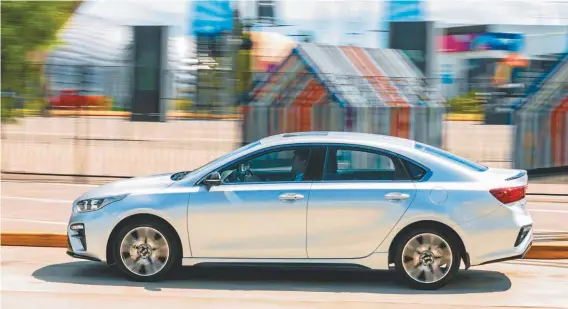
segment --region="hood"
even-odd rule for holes
[[[150,191],[164,189],[168,187],[174,182],[171,178],[173,174],[169,173],[167,174],[163,174],[132,178],[111,182],[93,189],[80,196],[77,200],[80,200],[90,198],[95,198],[118,195],[127,194],[139,191]]]

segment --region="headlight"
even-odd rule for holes
[[[76,206],[78,212],[84,212],[95,211],[100,209],[110,204],[123,199],[128,195],[119,195],[121,196],[116,196],[100,198],[87,199],[79,201]]]

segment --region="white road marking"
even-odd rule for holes
[[[27,181],[7,180],[2,180],[3,183],[25,184],[36,185],[49,185],[64,186],[85,187],[97,187],[101,185],[85,184],[66,183],[46,182],[31,182]]]
[[[1,220],[12,221],[19,222],[38,223],[42,224],[59,225],[67,225],[67,223],[66,222],[48,221],[40,220],[24,219],[6,218],[1,218]]]
[[[541,209],[529,209],[529,212],[541,212],[558,213],[568,213],[568,210],[557,210]]]
[[[106,135],[94,135],[87,138],[94,139],[98,141],[106,141],[117,142],[117,139],[131,139],[132,142],[145,142],[149,141],[152,142],[173,141],[180,142],[178,141],[187,142],[212,142],[235,143],[236,139],[227,138],[219,137],[220,138],[211,137],[183,139],[171,137],[148,138],[141,140],[135,139],[131,137],[121,136],[110,137],[110,138]],[[25,135],[49,136],[63,138],[74,138],[78,137],[74,134],[62,133],[40,132],[14,131],[7,131],[6,134],[22,135],[27,136]]]
[[[529,198],[528,201],[528,202],[533,203],[541,203],[560,204],[564,204],[568,203],[568,199],[564,198],[565,199],[559,199],[555,200],[549,199],[533,199]]]
[[[45,203],[62,203],[69,204],[73,203],[73,200],[60,200],[56,199],[38,198],[23,197],[9,196],[1,196],[2,199],[20,200],[25,201],[31,201]]]
[[[568,230],[553,230],[541,229],[537,229],[534,231],[541,233],[568,233]]]

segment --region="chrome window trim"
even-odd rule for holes
[[[429,180],[434,173],[423,164],[393,151],[388,150],[375,146],[345,143],[327,142],[309,142],[301,143],[282,144],[274,145],[265,147],[241,156],[227,163],[213,169],[206,173],[196,182],[194,186],[201,186],[204,179],[211,173],[222,169],[248,157],[252,157],[275,150],[298,147],[325,147],[325,156],[322,174],[322,179],[318,180],[297,182],[292,181],[272,182],[257,182],[226,184],[220,185],[252,185],[273,184],[312,183],[398,183],[421,182],[425,182]],[[329,154],[329,147],[343,147],[364,149],[373,152],[377,152],[391,158],[394,157],[398,159],[409,179],[407,180],[340,180],[336,181],[330,180],[323,180],[323,175]],[[417,165],[426,171],[425,175],[419,180],[412,180],[409,172],[403,160],[405,160]]]

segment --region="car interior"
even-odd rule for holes
[[[368,152],[362,152],[356,150],[352,151],[335,148],[330,148],[329,155],[325,169],[324,180],[331,181],[387,181],[408,179],[406,172],[400,165],[399,160],[393,160],[387,156],[381,154]]]
[[[404,167],[398,158],[379,153],[356,149],[333,147],[328,147],[328,155],[326,159],[326,147],[309,147],[309,152],[306,169],[302,181],[319,181],[323,180],[330,181],[381,181],[408,180],[409,176],[407,172],[408,167]],[[292,163],[295,152],[299,148],[297,148],[270,152],[246,159],[226,168],[221,174],[224,183],[228,184],[248,182],[284,182],[295,181],[295,175],[292,171]],[[415,179],[423,176],[424,170],[414,165],[410,164],[412,174],[410,178]]]

